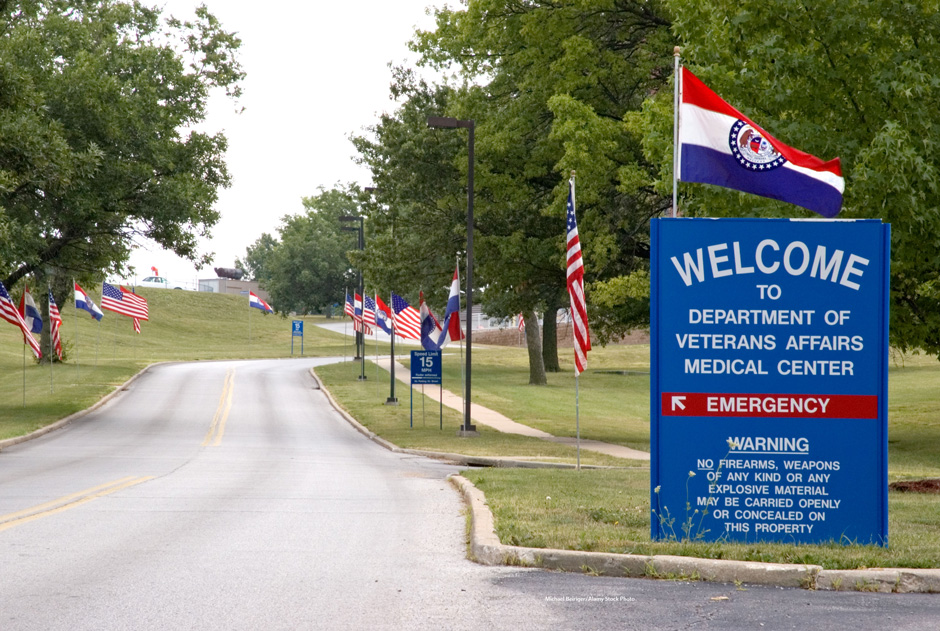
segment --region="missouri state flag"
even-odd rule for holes
[[[680,85],[678,179],[682,181],[711,184],[779,200],[806,208],[827,218],[836,216],[841,209],[844,185],[839,158],[825,162],[816,157],[788,146],[773,137],[721,98],[686,68],[682,68]]]

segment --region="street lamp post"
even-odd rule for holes
[[[398,405],[399,403],[395,395],[395,332],[392,326],[390,338],[390,393],[385,403],[387,405]],[[373,194],[380,192],[382,189],[375,187],[365,187],[366,191]],[[394,237],[394,223],[393,225],[393,239]]]
[[[473,255],[473,231],[474,227],[473,212],[474,190],[474,134],[475,124],[474,120],[461,120],[449,117],[431,117],[427,119],[428,126],[432,128],[468,128],[468,191],[467,236],[466,296],[466,356],[464,418],[463,426],[458,431],[459,436],[477,436],[476,428],[471,421],[471,391],[472,317]]]
[[[360,251],[364,251],[363,216],[344,215],[339,217],[340,222],[353,222],[358,221],[358,227],[342,227],[341,230],[351,232],[358,232],[357,246]],[[361,364],[361,373],[358,380],[366,380],[365,369],[364,365],[365,359],[365,351],[363,327],[360,327],[360,330],[356,332],[357,350],[357,354]],[[364,292],[362,271],[360,266],[358,272],[358,294],[363,301]],[[363,307],[359,308],[362,312]]]

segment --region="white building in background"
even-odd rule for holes
[[[198,282],[198,291],[203,292],[243,295],[247,296],[250,291],[267,302],[270,298],[268,292],[262,289],[256,281],[236,280],[228,278],[213,278],[211,279],[200,279]],[[276,308],[276,304],[271,306]]]

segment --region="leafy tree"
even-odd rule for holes
[[[350,191],[341,189],[321,190],[317,196],[304,198],[303,203],[306,213],[294,216],[285,216],[279,229],[280,242],[276,243],[265,260],[266,278],[262,284],[270,294],[272,305],[282,312],[314,313],[321,312],[331,305],[343,301],[343,286],[352,287],[356,281],[356,275],[350,267],[347,251],[356,247],[355,240],[347,233],[340,231],[340,216],[358,214],[358,202]]]
[[[137,237],[147,237],[186,258],[202,263],[209,260],[197,252],[197,243],[219,219],[214,207],[218,188],[230,184],[225,162],[226,137],[192,130],[205,118],[207,97],[213,88],[220,88],[236,99],[243,74],[235,57],[241,41],[223,28],[204,6],[197,10],[195,22],[161,21],[159,11],[136,3],[107,0],[6,0],[0,3],[0,232],[0,278],[10,287],[27,274],[35,274],[43,286],[46,273],[53,273],[56,301],[66,301],[70,277],[89,279],[123,266]]]
[[[880,218],[892,224],[891,303],[890,343],[902,349],[922,349],[940,356],[940,172],[937,159],[940,136],[940,85],[934,65],[940,53],[940,17],[934,4],[920,0],[900,3],[885,0],[863,3],[768,3],[755,0],[669,0],[676,33],[684,43],[684,62],[714,90],[783,141],[822,158],[841,157],[846,186],[842,218]],[[814,214],[795,206],[704,185],[683,185],[681,205],[687,215],[808,217]],[[645,183],[665,194],[671,178],[671,95],[664,93],[648,101],[643,114],[628,122],[646,134],[646,156],[662,166],[659,175]]]
[[[465,262],[467,197],[466,189],[467,137],[463,130],[428,129],[427,116],[442,114],[456,91],[446,86],[431,86],[415,77],[412,72],[397,68],[391,96],[403,102],[397,112],[383,114],[368,136],[355,136],[353,141],[359,153],[359,162],[371,168],[375,194],[363,195],[363,211],[367,218],[366,250],[363,256],[351,255],[355,264],[362,267],[368,285],[385,295],[392,291],[414,298],[423,290],[430,305],[444,305],[457,259],[460,254],[462,269]]]
[[[566,306],[564,217],[569,170],[577,170],[579,227],[585,252],[588,292],[605,281],[645,271],[649,265],[648,220],[667,206],[662,196],[650,186],[633,186],[640,177],[648,181],[657,168],[646,161],[640,142],[621,121],[627,112],[640,109],[645,99],[667,81],[672,37],[660,3],[629,0],[595,0],[591,2],[521,2],[517,0],[471,0],[463,10],[438,10],[436,30],[419,34],[415,46],[426,62],[442,69],[457,66],[465,80],[476,86],[460,91],[448,104],[448,113],[459,118],[474,118],[477,123],[478,252],[480,284],[486,287],[482,302],[489,313],[506,316],[537,309],[544,312],[546,322],[554,324],[556,311]],[[628,319],[593,318],[595,339],[601,342],[647,320],[645,312],[630,310]],[[552,325],[543,327],[543,360],[550,371],[558,368],[556,330]]]
[[[268,268],[268,262],[278,242],[274,237],[267,233],[263,233],[254,243],[247,247],[244,260],[236,258],[235,266],[245,272],[248,279],[256,281],[263,287],[270,281],[270,274]]]

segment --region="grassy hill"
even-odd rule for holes
[[[20,435],[87,407],[151,363],[163,361],[291,357],[291,319],[305,319],[304,356],[340,356],[353,350],[351,346],[344,347],[344,336],[316,327],[313,322],[325,320],[321,317],[285,317],[250,308],[246,296],[147,288],[138,288],[138,293],[148,300],[150,320],[141,323],[141,335],[134,334],[131,318],[107,311],[101,322],[94,321],[87,312],[75,308],[72,299],[60,306],[63,319],[63,342],[67,357],[63,364],[39,365],[29,353],[24,366],[22,333],[14,326],[0,320],[0,439]],[[300,356],[300,338],[296,338],[294,356]],[[90,292],[90,297],[100,305],[100,293]]]

